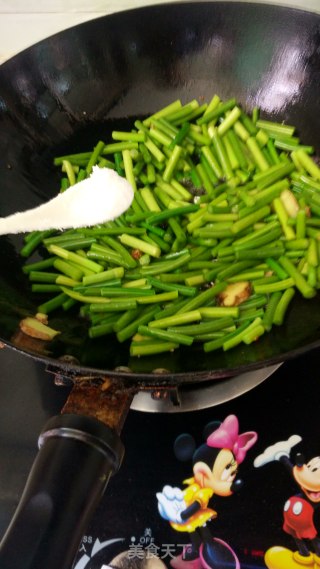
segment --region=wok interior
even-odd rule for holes
[[[244,3],[199,2],[162,5],[115,14],[86,23],[51,37],[21,53],[0,67],[0,216],[37,205],[57,193],[59,176],[52,164],[53,156],[66,153],[91,150],[99,139],[109,141],[111,130],[128,128],[137,117],[144,117],[179,98],[185,103],[194,98],[208,102],[215,92],[223,99],[234,97],[249,113],[255,105],[260,107],[262,117],[295,125],[303,142],[314,145],[316,152],[320,153],[320,123],[318,101],[320,82],[320,16],[294,9]],[[201,346],[182,348],[170,354],[144,358],[130,358],[127,344],[119,344],[111,335],[90,341],[85,334],[86,324],[78,318],[77,311],[50,315],[50,325],[63,331],[52,344],[31,343],[22,345],[15,337],[19,321],[24,315],[35,313],[39,298],[31,292],[29,284],[21,269],[24,261],[19,255],[22,237],[1,237],[0,310],[0,339],[28,354],[53,362],[70,354],[77,363],[65,367],[118,374],[118,366],[128,366],[137,378],[154,377],[153,369],[166,368],[163,379],[190,381],[228,376],[247,369],[262,367],[289,358],[320,344],[320,297],[306,301],[297,295],[283,326],[265,335],[256,343],[226,352],[204,353]]]

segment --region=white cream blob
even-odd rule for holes
[[[128,209],[132,202],[134,193],[133,189],[126,179],[120,176],[113,169],[94,167],[90,177],[72,186],[49,201],[35,208],[13,214],[5,218],[0,219],[0,235],[8,234],[21,233],[37,230],[78,228],[91,226],[112,220],[118,217]]]

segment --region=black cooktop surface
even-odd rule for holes
[[[120,472],[111,480],[105,495],[83,539],[73,569],[104,569],[108,566],[119,567],[142,567],[155,562],[155,557],[166,566],[201,568],[208,569],[204,557],[191,561],[181,560],[180,556],[193,535],[182,530],[181,523],[171,523],[159,514],[156,494],[160,492],[164,496],[168,491],[165,486],[182,489],[190,487],[202,461],[202,456],[192,464],[188,445],[192,436],[196,449],[205,442],[207,435],[218,430],[221,421],[233,442],[227,442],[225,433],[220,432],[222,443],[214,443],[219,458],[211,458],[210,469],[216,478],[221,447],[232,449],[239,463],[238,476],[244,481],[240,491],[228,496],[217,488],[209,502],[205,493],[206,483],[198,484],[203,505],[218,515],[207,522],[206,528],[211,532],[213,543],[233,553],[218,565],[221,569],[231,567],[254,568],[264,567],[288,569],[305,566],[296,551],[303,540],[312,558],[311,567],[318,567],[315,552],[317,543],[314,537],[320,527],[320,519],[316,507],[320,497],[320,444],[318,421],[320,400],[319,351],[313,351],[308,355],[285,363],[269,378],[251,391],[231,401],[205,410],[173,414],[130,411],[122,435],[127,452]],[[56,387],[43,365],[5,348],[0,354],[0,535],[4,533],[19,500],[27,475],[37,451],[37,437],[46,420],[60,410],[68,394],[68,387]],[[266,465],[254,466],[254,460],[273,444],[288,440],[293,434],[302,437],[290,440],[296,443],[288,453],[293,466],[296,452],[303,453],[298,466],[286,467],[273,450],[269,450]],[[283,528],[283,508],[288,499],[299,494],[297,506],[293,507],[293,516],[299,518],[299,504],[310,506],[312,511],[302,529],[291,526],[287,519],[290,511],[286,512],[286,532]],[[236,429],[223,421],[234,414],[239,422],[239,434],[255,431],[258,436],[256,443],[249,435],[246,440],[238,439]],[[179,460],[174,451],[175,440],[183,433],[188,433],[183,446],[180,439],[175,448],[183,447],[186,460]],[[306,478],[312,485],[312,492],[308,497],[304,488]],[[250,447],[239,458],[240,446]],[[297,543],[293,535],[302,537]],[[193,527],[191,534],[199,533]]]

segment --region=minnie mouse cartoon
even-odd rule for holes
[[[209,506],[209,502],[215,494],[222,497],[228,497],[241,488],[243,483],[237,476],[238,472],[238,466],[244,461],[247,451],[256,443],[257,435],[254,431],[239,434],[239,424],[236,415],[230,415],[221,423],[210,423],[205,430],[206,442],[197,448],[192,435],[182,434],[176,440],[174,446],[175,456],[180,460],[188,460],[192,458],[193,468],[193,476],[183,481],[186,486],[184,490],[166,485],[161,492],[157,493],[158,509],[162,518],[168,521],[173,529],[179,532],[186,532],[189,536],[191,543],[185,547],[181,555],[171,560],[171,566],[177,569],[222,569],[226,567],[233,569],[240,569],[240,563],[235,553],[227,543],[212,536],[208,525],[209,521],[217,517],[217,512]]]

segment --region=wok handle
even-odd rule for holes
[[[21,499],[11,523],[3,539],[0,549],[0,569],[70,569],[83,535],[93,513],[106,488],[110,477],[120,466],[123,455],[123,446],[117,434],[98,420],[88,417],[73,415],[63,415],[52,418],[46,425],[39,438],[40,449],[32,468]]]

